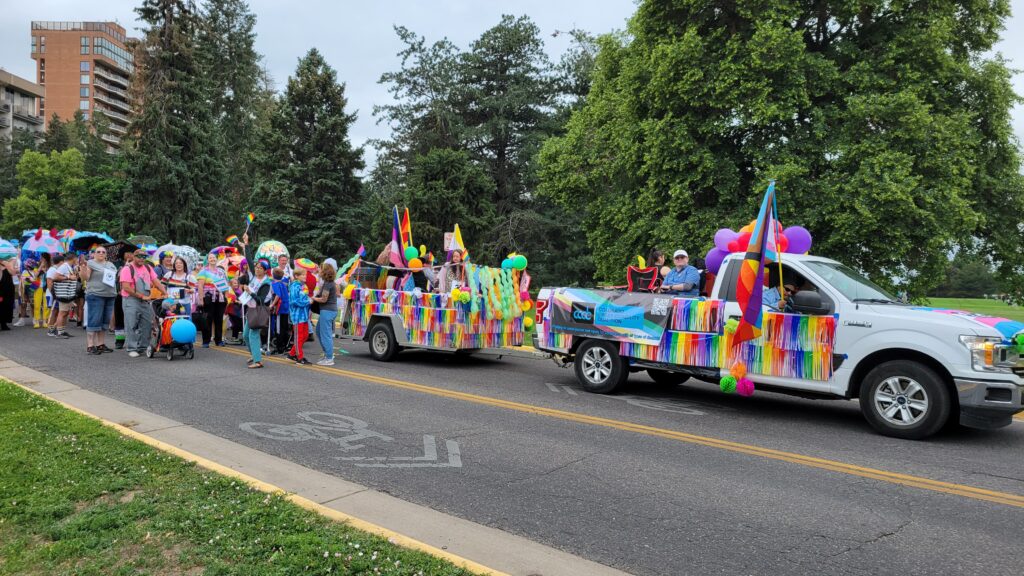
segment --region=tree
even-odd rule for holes
[[[54,151],[62,151],[68,149],[71,145],[70,135],[65,124],[56,113],[53,113],[44,133],[43,139],[39,146],[40,151],[46,153]]]
[[[344,85],[337,82],[336,73],[316,49],[312,49],[299,61],[295,76],[289,78],[286,90],[271,117],[269,133],[265,137],[264,177],[258,183],[251,201],[260,216],[259,230],[286,242],[293,253],[315,259],[354,252],[359,243],[358,238],[365,227],[365,218],[360,210],[362,199],[361,182],[355,173],[364,167],[361,149],[352,147],[348,131],[357,116],[346,112],[347,102]]]
[[[254,48],[256,17],[244,0],[207,0],[204,5],[198,30],[196,56],[210,85],[210,111],[224,144],[224,164],[227,173],[233,176],[226,181],[227,193],[233,206],[249,196],[254,176],[254,166],[258,160],[256,156],[258,123],[268,118],[262,110],[272,104],[269,76],[261,67],[261,57]]]
[[[16,172],[20,190],[18,196],[5,200],[3,204],[3,229],[6,234],[19,235],[23,230],[43,226],[63,228],[75,225],[77,200],[85,195],[87,183],[84,166],[84,157],[79,150],[72,148],[61,152],[55,151],[45,154],[31,150],[25,151],[17,165]]]
[[[467,242],[486,237],[495,223],[495,207],[493,203],[494,183],[480,166],[474,163],[467,152],[459,150],[435,149],[417,158],[410,173],[404,193],[397,205],[409,206],[415,238],[430,246],[441,248],[444,232],[451,232],[458,223],[463,236]]]
[[[26,150],[36,150],[37,138],[32,133],[22,130],[13,130],[10,139],[0,138],[0,205],[3,201],[18,196],[17,174],[16,169],[17,164]]]
[[[948,252],[978,237],[1007,271],[1021,265],[1019,245],[1024,198],[1019,156],[1009,128],[1008,109],[1016,101],[1003,60],[987,56],[1009,11],[1006,2],[962,4],[885,3],[839,4],[778,0],[769,7],[749,1],[696,3],[673,0],[645,0],[629,23],[629,37],[601,37],[593,84],[584,106],[572,115],[566,135],[547,141],[541,155],[541,191],[566,207],[581,210],[601,279],[620,279],[627,260],[653,245],[686,247],[693,253],[711,248],[713,231],[722,226],[737,228],[751,219],[769,178],[778,180],[780,214],[784,224],[804,224],[815,236],[815,251],[858,267],[880,283],[921,295],[941,279]]]
[[[53,215],[49,201],[44,193],[30,190],[26,190],[16,197],[4,200],[2,208],[3,219],[0,225],[0,234],[9,237],[19,237],[24,230],[38,227],[42,223],[50,221]]]
[[[124,198],[125,232],[144,231],[169,242],[206,247],[215,245],[223,236],[226,224],[223,217],[228,205],[224,189],[225,175],[222,157],[223,145],[210,109],[211,87],[196,56],[194,45],[199,21],[192,2],[185,0],[145,0],[136,11],[147,27],[135,60],[134,98],[142,107],[132,119],[125,142],[127,169],[131,185]]]
[[[950,261],[946,270],[944,280],[928,295],[938,297],[965,298],[980,298],[1000,292],[1000,287],[995,275],[991,264],[984,256],[977,254],[972,254],[966,251],[961,251]]]

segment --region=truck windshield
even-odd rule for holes
[[[842,264],[833,262],[805,261],[805,265],[851,301],[896,301],[893,297],[884,290],[854,270]]]

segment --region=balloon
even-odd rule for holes
[[[525,329],[529,329],[533,327],[534,323],[533,319],[529,317],[524,317],[523,321],[523,325]]]
[[[730,242],[726,251],[729,253],[738,252],[741,250],[740,245],[738,239]]]
[[[462,291],[458,288],[453,288],[451,291],[451,299],[454,301],[460,301],[462,293]]]
[[[739,232],[741,235],[745,233],[749,234],[753,234],[752,233],[754,229],[754,223],[751,223],[741,228]]]
[[[788,242],[787,252],[791,253],[802,254],[806,253],[810,250],[812,243],[812,238],[810,232],[806,229],[800,226],[792,226],[784,230],[783,233]]]
[[[348,300],[351,300],[354,292],[355,286],[354,284],[348,284],[343,291],[343,297]]]
[[[533,304],[532,306],[532,301],[528,299],[524,300],[523,300],[520,306],[522,311],[526,312],[533,308]]]
[[[459,299],[461,303],[465,304],[470,302],[472,298],[469,292],[462,292],[460,299]]]
[[[511,258],[507,258],[502,261],[501,266],[502,269],[510,269],[513,267],[512,264],[512,260]]]
[[[526,301],[530,300],[530,296],[528,291],[524,290],[520,292],[520,300],[525,301]]]
[[[527,266],[528,262],[526,257],[522,255],[517,255],[512,258],[512,267],[520,271],[524,270]]]
[[[738,234],[730,229],[726,228],[722,228],[717,231],[714,236],[714,241],[716,248],[727,252],[731,243],[738,238]]]
[[[713,274],[718,274],[718,273],[725,258],[730,252],[716,248],[711,248],[705,256],[705,264],[707,271]]]
[[[196,336],[196,326],[189,320],[183,318],[175,321],[171,326],[170,333],[173,341],[180,344],[190,344],[195,342]]]
[[[404,255],[406,260],[410,261],[418,258],[419,252],[417,248],[412,246],[409,246],[404,249]]]
[[[788,249],[789,241],[784,235],[780,235],[778,239],[777,246],[778,251],[785,253]]]
[[[413,258],[408,260],[408,267],[412,270],[418,270],[422,269],[423,265],[422,261],[418,258]],[[415,248],[412,249],[415,250]]]
[[[750,240],[753,232],[743,232],[739,235],[738,242],[740,249],[739,251],[745,251],[749,246]]]
[[[427,254],[427,250],[426,246],[421,244],[419,248],[419,255],[421,258]]]
[[[738,379],[735,389],[735,392],[741,396],[745,397],[749,397],[753,395],[755,390],[755,387],[753,382],[747,378],[743,377]]]

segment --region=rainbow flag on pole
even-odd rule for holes
[[[740,273],[737,283],[737,301],[743,313],[733,339],[733,346],[757,338],[762,334],[762,300],[765,260],[768,236],[773,218],[775,184],[774,180],[769,183],[756,221],[755,228],[748,245],[745,257],[741,264]]]
[[[389,260],[392,265],[396,267],[402,268],[406,267],[406,263],[403,251],[404,250],[403,237],[401,233],[401,222],[397,205],[393,210],[393,229],[389,255]]]

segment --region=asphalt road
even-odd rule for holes
[[[926,442],[903,441],[874,435],[851,402],[805,400],[760,392],[750,399],[723,395],[711,386],[693,381],[677,387],[660,387],[638,373],[625,394],[598,397],[580,390],[571,371],[540,359],[469,357],[406,351],[393,364],[371,361],[364,343],[346,343],[334,370],[270,363],[265,370],[245,370],[246,354],[239,348],[198,350],[195,360],[131,359],[121,352],[97,357],[84,355],[84,332],[68,342],[47,338],[41,331],[24,328],[0,335],[0,354],[89,389],[258,449],[363,484],[413,502],[526,537],[632,573],[646,575],[715,574],[1020,574],[1024,569],[1024,501],[1006,503],[1005,494],[1024,497],[1024,420],[997,431],[950,430]],[[879,480],[861,472],[868,468],[906,475],[912,480]],[[1004,494],[993,501],[963,495],[976,488]],[[918,478],[963,486],[916,484]],[[315,360],[318,344],[307,344],[307,353]]]

